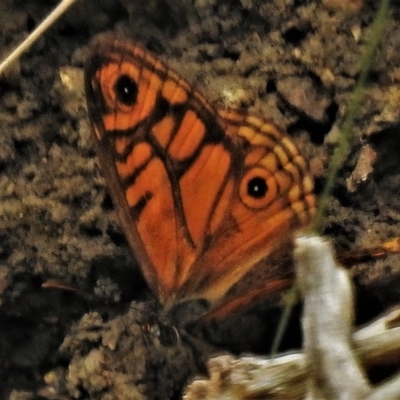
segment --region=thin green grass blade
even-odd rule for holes
[[[340,129],[340,137],[329,164],[328,169],[326,182],[322,193],[320,197],[316,215],[314,219],[312,230],[320,235],[322,232],[323,218],[333,189],[338,172],[346,157],[351,139],[355,120],[359,114],[368,75],[373,63],[377,50],[385,29],[385,24],[390,8],[390,0],[381,0],[376,16],[371,27],[364,51],[361,56],[360,61],[360,74],[350,98],[347,111]],[[286,305],[283,311],[271,349],[271,357],[275,356],[279,348],[281,341],[294,306],[299,300],[299,292],[295,284],[289,291],[286,300]]]

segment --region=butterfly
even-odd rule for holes
[[[313,191],[313,180],[306,161],[291,138],[272,123],[256,116],[232,110],[217,110],[181,77],[143,47],[129,40],[103,34],[96,37],[90,45],[90,53],[85,68],[85,89],[89,116],[96,143],[100,167],[124,233],[148,284],[159,300],[166,308],[190,300],[203,299],[212,307],[220,303],[230,289],[258,262],[269,255],[292,235],[295,230],[309,224],[314,213],[316,200]]]

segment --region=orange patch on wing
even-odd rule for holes
[[[127,146],[129,146],[131,142],[131,138],[128,136],[116,136],[114,140],[114,147],[117,154],[121,155],[125,153]]]
[[[227,110],[221,109],[219,110],[218,111],[219,115],[224,119],[235,122],[243,122],[245,119],[245,115],[236,111],[232,110]]]
[[[293,142],[286,137],[284,137],[281,139],[281,143],[282,145],[291,156],[294,157],[299,153],[298,149]]]
[[[147,143],[142,142],[137,144],[132,150],[129,154],[124,162],[116,161],[116,167],[119,175],[121,179],[123,179],[135,173],[137,170],[139,168],[149,161],[152,154],[152,147]]]
[[[281,170],[278,170],[274,175],[278,189],[278,194],[280,195],[287,192],[294,183],[293,179],[292,178],[288,173]]]
[[[248,166],[254,165],[260,162],[266,154],[267,151],[268,150],[263,147],[257,147],[245,156],[245,165]]]
[[[276,155],[272,152],[269,152],[260,162],[260,164],[268,170],[272,172],[276,171],[278,168],[278,160]]]
[[[177,241],[179,237],[177,233],[177,226],[173,198],[171,194],[171,186],[163,164],[158,158],[154,158],[148,164],[145,171],[139,174],[133,185],[129,186],[125,193],[127,201],[130,207],[134,206],[145,196],[147,196],[147,201],[138,218],[136,225],[149,257],[157,272],[157,277],[164,287],[172,289],[175,284],[175,273],[177,266]]]
[[[164,83],[162,89],[162,96],[171,104],[181,104],[187,101],[187,91],[178,83],[170,79],[165,82]]]
[[[212,215],[209,226],[209,234],[215,234],[222,221],[226,215],[226,213],[231,203],[234,186],[234,182],[232,177],[227,183],[222,193],[219,201],[216,205],[216,207]]]
[[[282,166],[286,165],[289,161],[288,155],[283,147],[279,144],[277,144],[273,149],[273,150],[275,154],[278,158]]]
[[[172,133],[174,129],[176,124],[176,120],[171,116],[166,116],[159,122],[152,127],[152,132],[155,137],[159,143],[165,149],[170,142]]]
[[[260,132],[263,134],[270,135],[268,136],[273,136],[279,141],[281,140],[283,135],[273,124],[266,122],[260,127]]]
[[[284,166],[284,170],[288,172],[291,175],[294,182],[298,182],[302,179],[303,175],[303,170],[299,169],[299,168],[297,165],[297,163],[290,162]]]
[[[293,221],[293,216],[294,212],[288,205],[287,200],[283,197],[277,197],[266,209],[256,210],[248,209],[246,206],[239,202],[232,204],[231,215],[239,229],[231,229],[229,240],[217,238],[213,246],[214,252],[207,253],[205,262],[209,262],[217,269],[223,271],[224,281],[228,288],[245,274],[260,258],[268,255],[275,247],[284,236],[288,234]],[[211,288],[209,289],[218,292],[219,288]],[[249,236],[248,232],[253,232]]]
[[[246,116],[246,123],[247,123],[253,126],[253,128],[257,128],[258,130],[263,124],[264,122],[265,121],[260,118],[256,116],[248,115],[250,116]]]
[[[126,130],[135,126],[137,121],[136,119],[132,117],[129,113],[125,114],[121,112],[115,112],[117,113],[105,114],[103,117],[103,124],[106,131],[121,130]]]
[[[305,194],[306,193],[311,193],[314,189],[314,183],[310,176],[305,176],[302,181]]]
[[[163,83],[163,82],[158,75],[154,74],[150,71],[143,69],[138,86],[139,92],[138,90],[137,108],[142,107],[138,113],[139,115],[138,119],[141,121],[148,117],[154,109],[155,104]]]
[[[205,126],[202,120],[198,118],[197,114],[193,110],[188,110],[185,114],[175,136],[174,137],[172,142],[168,149],[168,152],[171,157],[176,160],[181,160],[190,157],[197,149],[204,137],[206,130]]]
[[[195,161],[183,176],[180,181],[180,190],[185,218],[191,236],[196,246],[202,245],[209,221],[213,212],[213,207],[228,173],[231,165],[231,158],[229,154],[222,145],[210,145],[204,147]],[[206,176],[213,179],[203,179]]]
[[[246,126],[242,126],[237,130],[238,135],[243,137],[249,141],[252,145],[259,145],[264,146],[268,148],[272,148],[276,145],[276,141],[265,135],[261,134],[253,129],[252,127]]]
[[[305,212],[307,210],[308,204],[302,200],[300,201],[292,202],[292,204],[290,206],[293,211],[293,212],[297,214],[298,218],[302,220],[305,216],[306,215]]]

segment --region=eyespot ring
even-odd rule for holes
[[[257,209],[264,208],[271,203],[277,194],[277,186],[274,178],[270,171],[260,167],[253,167],[245,173],[240,183],[239,192],[240,197],[243,204],[250,208]]]

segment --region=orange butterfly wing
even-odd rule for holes
[[[90,56],[85,69],[85,85],[89,115],[95,134],[101,167],[124,232],[138,260],[146,279],[163,304],[170,305],[179,301],[201,297],[212,302],[220,299],[257,261],[266,256],[295,229],[308,223],[314,211],[313,183],[306,163],[289,137],[261,119],[234,112],[217,112],[178,75],[144,49],[130,42],[102,35],[93,41]]]

